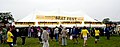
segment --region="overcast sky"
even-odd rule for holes
[[[70,12],[75,11],[83,11],[81,12],[85,13],[91,17],[95,19],[97,19],[101,21],[102,20],[106,17],[108,17],[112,20],[118,20],[116,21],[120,20],[120,0],[0,0],[0,11],[11,11],[13,15],[15,18],[15,20],[24,18],[25,17],[32,12],[36,11],[37,10],[42,11],[46,11],[59,10],[57,9],[68,11]]]

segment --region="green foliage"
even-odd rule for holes
[[[10,12],[5,12],[7,13],[0,13],[0,22],[1,22],[5,24],[9,23],[9,21],[13,22],[14,20],[14,18],[12,16]]]
[[[110,18],[109,20],[109,18],[105,18],[105,20],[104,18],[102,22],[105,24],[109,23]]]
[[[87,43],[88,45],[85,47],[120,47],[120,36],[112,36],[110,40],[107,40],[106,37],[102,36],[104,37],[100,37],[100,41],[96,44],[94,42],[95,38],[94,37],[88,38]],[[57,42],[55,40],[53,41],[49,40],[50,47],[83,47],[83,39],[80,39],[79,37],[79,42],[81,43],[77,44],[73,44],[73,41],[68,39],[67,40],[68,44],[67,42],[68,45],[66,46],[62,46]],[[38,38],[26,38],[26,44],[22,47],[42,47],[42,44],[40,44]],[[21,43],[21,38],[19,37],[17,41],[17,46],[14,47],[21,47],[22,46]],[[0,47],[8,47],[8,44],[3,44],[1,45],[0,43]]]

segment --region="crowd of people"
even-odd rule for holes
[[[28,28],[24,28],[16,29],[15,26],[11,26],[7,27],[4,25],[5,26],[1,26],[0,29],[0,37],[1,43],[8,43],[10,47],[17,46],[16,40],[17,42],[17,37],[21,37],[22,41],[22,45],[24,46],[25,44],[26,37],[31,38],[31,37],[38,38],[40,43],[43,44],[43,47],[49,47],[49,40],[53,41],[55,37],[55,41],[58,42],[59,42],[60,45],[66,46],[67,44],[67,38],[69,38],[74,41],[72,42],[75,44],[79,44],[79,42],[78,38],[80,38],[84,40],[83,46],[86,46],[87,44],[87,39],[90,37],[95,37],[95,44],[98,43],[99,38],[100,36],[104,36],[104,35],[108,37],[106,37],[109,41],[110,39],[110,27],[106,27],[105,29],[96,27],[97,28],[91,28],[90,26],[90,28],[83,26],[85,27],[75,27],[77,26],[70,27],[68,28],[61,25],[59,26],[61,27],[57,27],[57,26],[53,28],[51,27],[43,27],[37,26],[39,27],[30,26],[30,24]]]
[[[0,28],[0,37],[1,45],[3,43],[4,44],[8,43],[10,47],[12,47],[12,45],[16,45],[17,37],[17,32],[15,28],[15,26],[12,26],[6,27],[6,25],[2,26]]]

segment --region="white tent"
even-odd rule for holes
[[[24,18],[17,21],[18,22],[35,22],[35,25],[33,26],[38,26],[38,22],[45,22],[43,21],[49,22],[53,22],[54,21],[55,22],[66,21],[68,20],[48,20],[50,19],[44,20],[37,20],[36,17],[39,16],[57,16],[70,17],[79,17],[77,18],[82,17],[85,19],[81,21],[83,23],[81,24],[60,24],[67,27],[76,26],[81,26],[79,27],[86,26],[91,26],[89,25],[91,24],[84,24],[84,22],[99,22],[95,20],[84,13],[79,11],[75,12],[59,11],[37,11],[35,12],[34,12],[30,14]],[[53,27],[58,26],[60,25],[53,25],[55,26],[51,25],[39,25],[42,26],[48,26]],[[102,25],[90,25],[93,26],[93,27],[96,26],[94,27],[98,26],[102,26]],[[17,26],[21,26],[23,25],[19,25]],[[68,21],[70,21],[69,19]],[[26,26],[28,26],[27,24]],[[24,26],[25,26],[25,25],[24,24]]]

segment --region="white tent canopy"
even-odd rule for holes
[[[60,16],[73,17],[84,17],[84,21],[97,22],[97,21],[85,14],[79,11],[80,12],[74,12],[60,11],[38,11],[34,12],[30,14],[24,18],[17,21],[18,22],[33,22],[37,21],[36,18],[37,15],[42,16]],[[48,21],[49,21],[49,20],[48,19]]]

